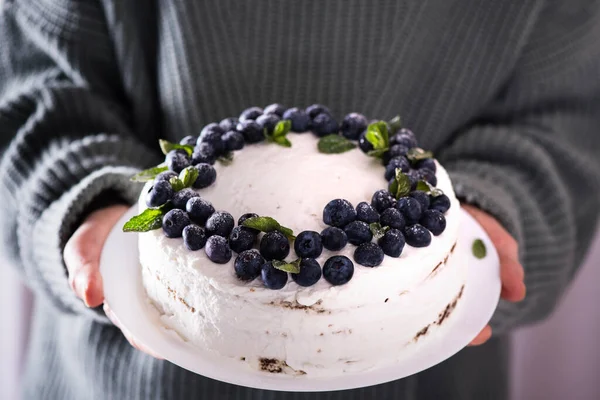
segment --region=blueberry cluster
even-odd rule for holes
[[[411,156],[411,152],[418,146],[415,136],[410,130],[392,126],[392,121],[385,123],[391,135],[385,134],[384,147],[375,148],[368,134],[370,121],[363,115],[356,113],[347,114],[339,124],[327,107],[317,104],[305,108],[286,108],[279,104],[272,104],[264,108],[252,107],[244,110],[238,118],[227,118],[219,122],[206,125],[197,136],[187,136],[166,151],[165,163],[167,170],[156,175],[152,186],[146,195],[146,204],[151,208],[165,211],[160,224],[165,235],[170,238],[183,238],[184,246],[191,251],[204,250],[209,260],[221,264],[229,263],[235,252],[234,271],[239,280],[249,282],[260,276],[265,286],[271,289],[281,289],[287,284],[289,275],[298,285],[306,287],[313,285],[323,278],[333,285],[343,285],[353,277],[354,262],[343,255],[335,255],[327,259],[322,268],[317,259],[325,249],[335,252],[350,244],[355,246],[354,261],[363,266],[374,267],[382,264],[385,255],[399,258],[405,245],[424,247],[430,244],[432,235],[439,235],[444,231],[446,224],[444,213],[450,208],[450,199],[443,194],[420,190],[424,180],[430,188],[437,184],[436,165],[432,158]],[[225,211],[216,211],[214,206],[194,190],[208,187],[216,181],[216,171],[213,166],[216,160],[242,148],[246,145],[264,141],[283,119],[289,121],[292,131],[299,133],[311,131],[317,136],[340,135],[341,140],[357,141],[360,149],[369,155],[380,157],[385,167],[384,177],[389,183],[388,190],[380,190],[374,193],[370,202],[361,202],[354,207],[348,200],[338,199],[330,201],[323,210],[323,222],[329,226],[321,232],[309,231],[300,232],[291,244],[286,232],[274,228],[264,233],[244,225],[245,220],[259,216],[250,213],[242,215],[235,226],[234,216]],[[404,196],[394,195],[399,171],[406,175],[410,188]],[[280,266],[293,248],[298,258],[295,271],[290,274]]]

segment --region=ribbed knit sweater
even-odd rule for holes
[[[26,283],[35,291],[37,301],[24,389],[26,399],[318,399],[503,398],[506,394],[506,332],[548,316],[576,271],[594,231],[600,205],[600,1],[517,0],[495,1],[467,0],[374,0],[234,1],[6,0],[0,15],[0,148],[4,148],[0,169],[2,251],[11,256]],[[109,192],[133,203],[141,189],[128,181],[132,172],[160,161],[157,138],[176,140],[199,131],[204,124],[239,114],[245,108],[277,102],[302,107],[314,103],[327,104],[338,117],[354,110],[382,120],[401,113],[405,125],[415,131],[423,147],[431,149],[450,172],[458,195],[497,217],[520,243],[520,256],[526,270],[527,298],[517,305],[501,302],[492,322],[497,339],[480,348],[467,350],[429,371],[392,383],[354,391],[318,394],[282,393],[247,389],[206,379],[134,350],[99,311],[86,309],[69,288],[62,258],[63,245],[99,195]]]

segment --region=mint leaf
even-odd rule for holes
[[[158,166],[148,169],[144,170],[131,177],[130,180],[134,182],[146,182],[154,179],[160,173],[168,170],[168,167],[164,166]]]
[[[386,148],[383,149],[371,150],[367,153],[367,155],[378,158],[382,158],[383,154],[389,150]]]
[[[298,259],[293,261],[288,263],[288,262],[276,260],[272,260],[272,264],[274,268],[287,272],[296,274],[300,272],[300,267],[301,259]]]
[[[417,183],[416,190],[422,191],[425,192],[429,192],[431,189],[431,187],[426,181],[420,180]]]
[[[161,208],[156,209],[148,208],[138,215],[133,217],[123,225],[123,232],[146,232],[152,230],[158,229],[162,227],[162,219],[165,213],[165,211]]]
[[[481,239],[475,239],[472,245],[472,252],[475,257],[479,259],[482,259],[486,257],[487,251],[486,247],[484,243]]]
[[[290,120],[280,120],[276,125],[273,131],[272,137],[276,138],[281,137],[286,135],[287,134],[291,131],[292,124]]]
[[[262,232],[266,232],[279,231],[288,237],[288,239],[295,239],[295,237],[292,230],[279,224],[276,220],[270,217],[260,217],[252,217],[245,220],[242,225],[246,227],[251,228],[258,230]]]
[[[178,191],[182,190],[185,187],[184,184],[180,178],[176,177],[172,177],[169,181],[173,190],[177,192]]]
[[[433,153],[429,151],[426,151],[420,148],[415,147],[409,150],[406,156],[411,163],[415,163],[421,160],[426,159],[433,158]]]
[[[433,197],[437,197],[442,195],[443,194],[444,194],[442,190],[438,188],[434,187],[430,190],[429,194]]]
[[[416,189],[417,190],[423,191],[432,196],[433,197],[437,197],[443,194],[442,190],[435,187],[428,182],[423,180],[419,180],[417,184]]]
[[[396,133],[400,130],[402,126],[401,122],[401,118],[398,114],[398,116],[396,116],[389,121],[388,124],[390,128],[390,134],[392,135]]]
[[[188,156],[191,156],[195,147],[188,145],[183,145],[169,142],[169,141],[161,139],[159,139],[159,144],[163,154],[167,155],[170,151],[180,149],[184,150],[187,152]]]
[[[280,136],[278,137],[274,137],[274,142],[284,147],[292,147],[292,143],[284,136]]]
[[[319,152],[326,154],[336,154],[345,152],[356,148],[356,144],[348,139],[342,136],[335,134],[331,134],[321,138],[318,143],[318,148]]]
[[[396,171],[394,180],[390,186],[390,192],[394,195],[396,199],[405,196],[409,194],[411,190],[411,186],[410,181],[407,175],[402,172],[401,169],[397,168]]]
[[[234,153],[230,151],[229,151],[220,156],[219,155],[218,161],[225,165],[230,165],[233,161],[234,157]]]
[[[389,135],[387,123],[383,121],[378,121],[368,125],[367,130],[365,137],[368,142],[373,146],[373,150],[369,151],[368,155],[379,158],[381,158],[385,152],[389,147]]]
[[[390,228],[389,226],[383,226],[378,222],[374,222],[369,225],[369,227],[375,239],[377,240],[384,236],[385,234]]]
[[[181,181],[184,188],[191,187],[194,183],[198,177],[199,173],[198,169],[197,168],[193,166],[189,166],[182,170],[179,176],[179,180]]]

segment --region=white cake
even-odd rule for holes
[[[228,264],[216,264],[210,261],[203,250],[193,252],[186,249],[182,240],[165,238],[161,229],[139,234],[139,245],[143,282],[149,298],[163,316],[163,322],[193,344],[269,372],[316,377],[336,375],[389,366],[443,332],[445,327],[453,322],[451,315],[463,292],[467,265],[455,249],[458,237],[460,211],[447,172],[437,164],[437,186],[451,199],[451,207],[446,213],[447,227],[441,235],[433,237],[429,247],[415,248],[406,245],[399,259],[386,256],[382,265],[372,268],[356,264],[353,278],[345,285],[333,286],[324,279],[309,287],[301,287],[290,279],[282,290],[272,290],[263,286],[260,277],[248,283],[237,280],[233,266],[235,255]],[[362,201],[369,202],[374,192],[387,186],[380,161],[366,156],[358,149],[335,155],[321,154],[316,150],[317,140],[312,134],[290,134],[291,148],[264,143],[247,146],[236,154],[231,165],[216,164],[217,178],[215,184],[198,192],[219,210],[227,210],[236,218],[249,212],[272,217],[297,233],[306,230],[322,231],[326,227],[322,219],[323,208],[332,199],[345,198],[355,205]],[[337,253],[353,259],[355,246],[348,245]],[[318,260],[322,264],[335,253],[325,250]],[[140,209],[146,208],[142,195]]]

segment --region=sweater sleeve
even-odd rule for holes
[[[541,320],[551,312],[581,263],[595,230],[600,206],[600,165],[598,157],[600,150],[600,37],[600,6],[598,1],[579,0],[574,2],[551,2],[541,14],[511,78],[503,90],[491,104],[486,105],[478,120],[455,135],[454,141],[440,153],[440,160],[448,167],[459,197],[495,215],[515,237],[519,243],[520,259],[526,271],[527,298],[522,302],[513,305],[502,300],[492,320],[492,327],[500,334],[517,326]]]
[[[141,188],[127,181],[135,171],[158,161],[158,155],[135,139],[127,103],[101,9],[95,2],[83,2],[10,0],[5,2],[0,18],[0,148],[4,148],[0,166],[1,230],[3,253],[7,254],[42,301],[49,302],[65,312],[82,313],[95,317],[97,313],[86,309],[74,295],[67,282],[62,256],[63,247],[88,208],[101,193],[110,192],[128,202],[134,202]]]

